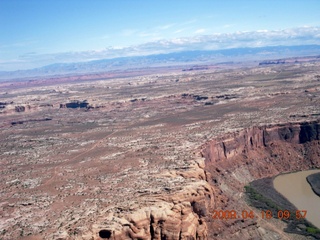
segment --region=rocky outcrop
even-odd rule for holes
[[[53,119],[51,118],[44,118],[42,119],[31,119],[27,120],[13,121],[11,123],[12,126],[20,124],[24,124],[30,122],[34,122],[49,121]]]
[[[0,102],[0,109],[4,109],[9,103],[5,102]]]
[[[0,113],[20,113],[27,112],[31,110],[33,106],[32,106],[28,104],[15,104],[11,101],[12,102],[0,102]]]
[[[75,100],[65,104],[60,104],[60,108],[87,108],[89,107],[89,103],[86,100],[82,101]]]
[[[161,196],[162,201],[156,197],[148,196],[149,202],[142,207],[129,212],[121,217],[112,213],[100,220],[105,224],[95,224],[92,228],[93,235],[98,237],[93,239],[199,239],[223,239],[237,236],[245,238],[252,236],[260,236],[267,235],[269,231],[252,219],[241,221],[239,219],[226,221],[213,221],[211,215],[213,209],[232,209],[240,211],[246,208],[245,203],[237,200],[234,194],[243,192],[243,186],[252,180],[268,176],[273,176],[280,172],[304,169],[317,166],[320,162],[314,156],[320,156],[319,142],[320,126],[318,122],[293,123],[278,125],[255,127],[247,129],[210,141],[201,148],[202,158],[200,158],[186,170],[179,170],[166,173],[168,177],[173,178],[177,176],[181,176],[187,179],[195,179],[191,184],[185,186],[179,191],[167,196]],[[278,237],[283,230],[279,229]]]
[[[213,187],[215,207],[217,209],[232,209],[240,212],[248,207],[245,202],[239,201],[245,185],[254,180],[267,177],[272,177],[280,173],[315,168],[320,166],[320,124],[318,120],[313,122],[291,123],[266,126],[254,127],[230,134],[208,142],[201,148],[202,155],[205,159],[207,179],[211,186]],[[232,221],[211,221],[207,223],[210,230],[208,234],[210,239],[223,239],[227,237],[234,239],[237,237],[259,236],[258,230],[259,226],[267,227],[257,220],[243,221],[248,224],[244,227],[240,225],[243,223],[232,223]],[[279,228],[279,234],[283,230]],[[239,233],[240,229],[242,229],[240,236]],[[249,226],[251,226],[251,230],[249,232]],[[233,230],[229,229],[232,225]]]
[[[206,70],[210,69],[206,66],[194,66],[189,68],[183,69],[181,70],[183,71],[193,71],[202,70]]]
[[[225,99],[226,100],[231,99],[238,98],[238,96],[234,94],[223,94],[225,95],[220,95],[216,96],[216,98],[221,99]]]
[[[185,186],[183,186],[181,190],[170,195],[152,196],[148,196],[147,199],[141,199],[141,201],[148,201],[139,209],[131,210],[126,213],[121,217],[113,212],[106,216],[97,221],[104,224],[94,224],[92,227],[93,236],[98,236],[93,239],[111,239],[115,240],[134,239],[170,239],[174,240],[185,239],[203,240],[208,239],[208,228],[205,220],[210,216],[210,210],[213,206],[212,190],[211,187],[205,179],[206,177],[203,169],[204,165],[203,159],[198,159],[186,169],[182,169],[163,173],[163,177],[177,178],[181,177],[195,179]]]
[[[259,63],[259,66],[263,65],[278,64],[284,64],[287,62],[283,59],[278,59],[280,60],[266,60]]]
[[[15,109],[16,112],[24,112],[26,108],[24,107],[26,106],[16,106]]]
[[[19,106],[15,106],[15,112],[24,112],[31,109],[31,106],[29,105],[17,105]]]
[[[307,178],[307,180],[315,194],[318,194],[316,195],[320,196],[320,173],[314,173],[316,174],[309,175]]]
[[[191,94],[185,93],[180,96],[183,98],[192,98],[197,101],[207,100],[209,97],[205,96]]]
[[[106,228],[101,226],[95,226],[95,228],[101,238],[108,239],[117,239],[121,240],[126,239],[190,239],[197,239],[201,240],[207,239],[207,225],[193,210],[192,205],[187,203],[172,204],[164,203],[160,205],[141,209],[129,215],[124,219],[110,218],[106,220],[113,221],[113,223]],[[120,224],[121,228],[117,228],[116,223]]]
[[[231,159],[236,156],[247,154],[250,151],[256,150],[260,148],[272,147],[274,141],[283,141],[287,143],[297,144],[301,144],[315,140],[320,140],[320,126],[319,122],[306,122],[304,123],[297,123],[295,124],[291,123],[282,125],[272,126],[254,127],[235,133],[233,133],[226,137],[211,141],[204,146],[202,153],[206,160],[206,163],[211,162],[217,162]]]

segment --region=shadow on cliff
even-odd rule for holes
[[[320,167],[320,126],[319,121],[292,123],[264,126],[254,127],[237,132],[228,134],[220,138],[215,139],[208,142],[202,147],[201,153],[205,160],[205,167],[207,180],[213,188],[214,198],[214,209],[224,209],[241,211],[249,207],[243,200],[244,186],[253,181],[258,179],[271,178],[279,173],[316,168]],[[216,220],[208,217],[208,226],[210,239],[223,239],[232,236],[244,238],[252,236],[261,237],[263,236],[255,219],[240,219]],[[283,229],[278,229],[280,233]]]

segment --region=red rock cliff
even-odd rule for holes
[[[100,217],[101,224],[93,224],[89,236],[98,236],[93,239],[165,239],[169,240],[192,239],[196,240],[217,239],[234,239],[265,238],[270,232],[268,226],[251,219],[243,221],[238,220],[222,221],[212,220],[211,213],[214,209],[233,209],[240,211],[248,207],[241,197],[244,185],[256,179],[275,175],[281,172],[306,169],[320,165],[320,143],[320,124],[317,122],[291,123],[280,125],[253,127],[212,140],[205,144],[201,149],[202,158],[195,159],[186,170],[180,169],[163,174],[170,178],[180,177],[193,180],[187,185],[183,186],[179,192],[173,192],[171,196],[148,197],[149,203],[139,209],[135,209],[129,213],[125,213],[121,216],[112,212]],[[275,227],[272,234],[282,237],[282,229]]]
[[[315,140],[319,140],[320,136],[320,126],[319,122],[307,122],[305,123],[292,123],[281,125],[272,126],[254,127],[238,132],[229,135],[219,139],[213,140],[207,143],[202,150],[202,155],[205,157],[207,165],[210,162],[217,162],[230,159],[241,154],[245,154],[256,149],[261,148],[270,147],[274,141],[282,141],[294,144],[303,144]]]
[[[233,209],[237,211],[241,211],[248,208],[242,197],[243,187],[250,182],[260,178],[271,177],[283,172],[302,170],[318,167],[320,166],[320,125],[318,120],[313,122],[291,123],[280,125],[254,127],[224,136],[210,141],[203,146],[201,151],[202,155],[205,159],[207,180],[213,188],[213,196],[215,205],[213,209]],[[223,239],[227,238],[231,239],[259,237],[264,238],[261,234],[261,227],[265,233],[268,226],[264,223],[256,220],[242,221],[215,221],[208,218],[208,239]],[[274,227],[273,231],[278,231],[278,236],[281,237],[283,233],[282,228]]]

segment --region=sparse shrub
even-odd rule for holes
[[[307,227],[307,229],[306,229],[308,233],[317,234],[315,233],[320,233],[320,229],[312,227]]]
[[[259,203],[264,203],[268,208],[269,209],[277,210],[281,210],[281,208],[271,200],[270,199],[265,197],[261,194],[257,192],[254,188],[248,185],[248,186],[243,187],[245,188],[245,192],[248,196],[249,197],[249,201],[253,202],[256,201],[261,202]]]

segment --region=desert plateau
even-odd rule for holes
[[[91,75],[52,77],[46,80],[40,77],[25,81],[2,81],[0,88],[0,162],[1,166],[0,199],[0,240],[21,239],[84,239],[88,240],[109,239],[119,240],[132,239],[200,240],[213,239],[319,239],[316,232],[307,231],[311,226],[306,220],[294,224],[275,218],[268,219],[258,218],[213,219],[214,210],[252,211],[259,216],[260,208],[249,203],[247,189],[251,188],[272,199],[275,193],[269,180],[278,174],[320,167],[320,59],[312,57],[310,61],[267,62],[245,66],[241,64],[212,65],[151,69],[128,72],[123,76]]]

